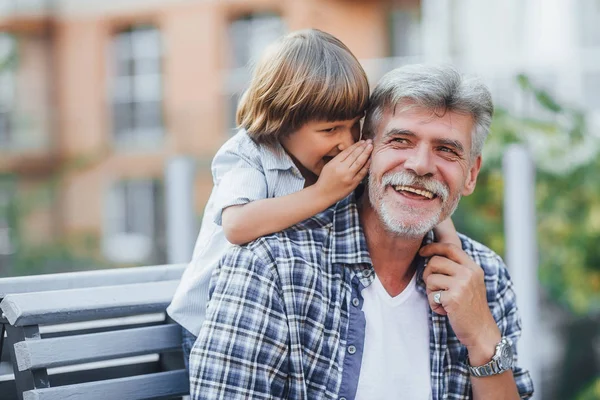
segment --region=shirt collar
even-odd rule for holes
[[[330,258],[331,264],[344,264],[351,268],[365,287],[369,285],[373,281],[375,273],[372,265],[372,261],[367,246],[363,228],[361,224],[358,210],[357,199],[361,194],[364,189],[360,187],[335,205],[335,209],[333,219],[332,252]],[[417,254],[415,260],[417,264],[416,276],[416,281],[419,291],[425,293],[425,284],[423,280],[423,275],[428,259],[424,258]],[[425,235],[421,247],[432,243],[435,238],[432,230]]]
[[[287,170],[295,167],[294,163],[290,157],[278,141],[273,144],[258,145],[260,153],[264,168],[268,170]]]
[[[415,261],[417,264],[416,274],[417,274],[416,278],[416,282],[417,288],[421,293],[426,293],[426,287],[425,283],[423,279],[423,274],[429,258],[424,258],[417,254]],[[423,240],[421,247],[422,247],[431,243],[435,240],[434,232],[430,230],[426,235]]]
[[[364,264],[371,265],[372,263],[367,247],[363,229],[361,224],[356,200],[357,194],[357,190],[336,204],[333,217],[333,225],[331,261],[332,264],[340,264],[357,265]]]

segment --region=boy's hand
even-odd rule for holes
[[[342,199],[352,192],[365,177],[367,175],[370,164],[370,157],[373,147],[371,140],[359,141],[341,152],[324,166],[318,179],[315,185],[321,193],[331,199],[332,204]]]

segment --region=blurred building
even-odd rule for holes
[[[518,105],[512,81],[514,73],[533,68],[552,90],[574,96],[599,109],[600,75],[597,70],[600,41],[600,6],[593,0],[569,1],[513,0],[499,2],[472,0],[152,0],[1,0],[0,9],[0,59],[3,64],[0,74],[0,259],[9,257],[18,245],[44,243],[59,239],[80,249],[83,238],[96,255],[113,263],[155,263],[165,261],[164,198],[163,176],[166,159],[176,155],[190,155],[198,162],[195,190],[197,215],[201,214],[211,188],[210,161],[217,148],[232,134],[236,103],[249,78],[247,67],[274,38],[288,31],[310,27],[323,29],[342,39],[363,62],[373,81],[392,67],[409,61],[448,60],[486,76],[498,100],[511,107]],[[23,220],[16,226],[10,208],[18,207]]]
[[[389,56],[394,48],[408,52],[410,41],[391,42],[389,14],[392,3],[365,1],[179,1],[15,0],[2,2],[0,10],[0,58],[7,60],[0,76],[0,204],[9,202],[7,197],[16,192],[34,204],[27,211],[20,237],[33,244],[62,238],[75,244],[82,236],[96,242],[99,254],[116,263],[153,263],[165,260],[163,173],[166,159],[175,155],[191,155],[198,161],[198,171],[195,190],[197,215],[201,214],[211,188],[210,161],[216,150],[232,134],[237,101],[249,78],[247,66],[275,38],[290,30],[316,26],[337,35],[353,49],[358,57],[368,59]],[[15,247],[9,221],[0,219],[0,253],[10,254]],[[419,12],[419,2],[407,2],[399,18],[410,25]]]
[[[14,269],[15,254],[38,253],[45,264],[57,254],[57,246],[109,264],[152,264],[166,261],[164,170],[167,161],[173,156],[190,156],[198,163],[194,191],[198,223],[212,186],[210,162],[218,147],[232,135],[236,104],[249,79],[249,66],[269,42],[288,31],[312,27],[328,31],[346,43],[363,64],[373,84],[390,68],[417,61],[451,61],[464,70],[481,74],[491,88],[496,104],[517,114],[544,113],[536,103],[523,96],[513,77],[525,72],[532,80],[563,100],[586,111],[596,127],[600,126],[600,4],[598,0],[108,0],[0,0],[0,275],[30,273]],[[546,311],[544,334],[539,340],[546,382],[550,384],[561,372],[549,368],[559,363],[560,349],[555,336],[549,334],[560,314]],[[598,149],[583,142],[573,153],[549,158],[547,168],[560,168],[598,156]],[[540,142],[531,148],[542,151],[555,144]],[[60,257],[55,270],[66,269]]]

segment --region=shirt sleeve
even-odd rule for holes
[[[269,263],[246,248],[235,246],[225,257],[213,276],[211,300],[207,312],[207,316],[190,356],[190,374],[191,396],[192,400],[205,399],[277,399],[286,397],[286,389],[289,341],[287,323],[277,281]]]
[[[502,335],[510,340],[512,344],[514,353],[513,374],[518,390],[520,397],[524,399],[529,399],[533,395],[534,389],[532,380],[528,371],[518,366],[517,347],[517,343],[522,331],[521,322],[516,302],[516,298],[512,282],[507,269],[504,263],[500,257],[496,255],[498,264],[500,264],[499,272],[498,288],[496,300],[499,306],[499,314],[496,319]]]
[[[214,217],[214,222],[220,226],[222,223],[222,211],[229,206],[239,205],[266,198],[268,197],[266,178],[259,159],[258,153],[253,157],[249,154],[242,154],[241,148],[219,151],[213,160],[212,167],[215,194],[214,201],[215,210]]]

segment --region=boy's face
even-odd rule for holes
[[[360,117],[349,120],[337,121],[332,122],[312,121],[306,123],[302,127],[281,139],[281,143],[284,148],[291,157],[303,174],[307,171],[317,176],[319,176],[325,164],[342,151],[356,142],[360,136]]]

